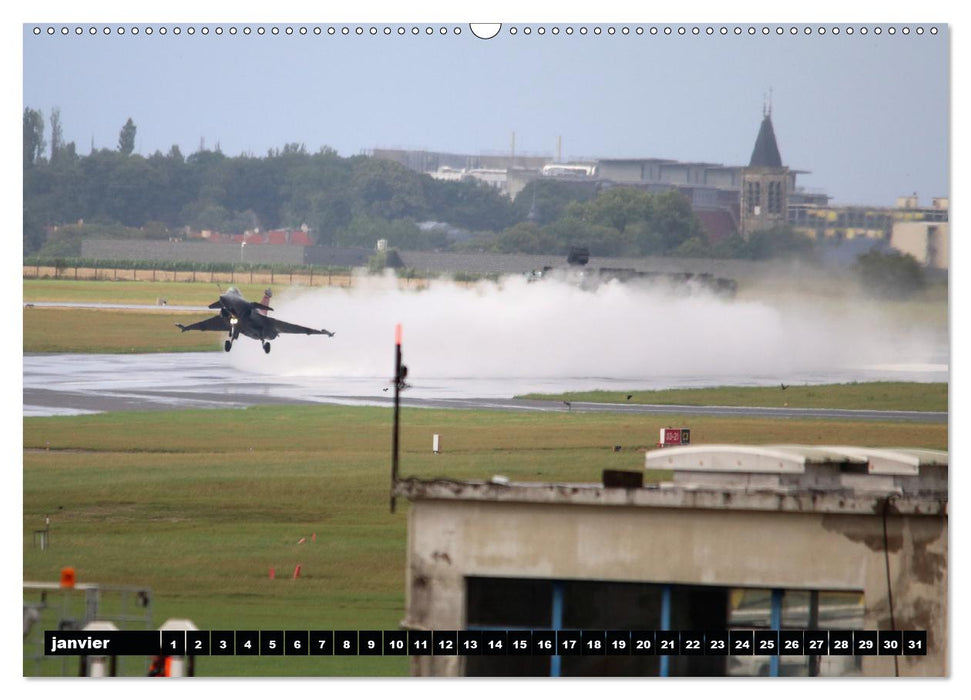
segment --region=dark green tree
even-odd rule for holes
[[[26,255],[33,253],[40,249],[44,243],[46,237],[44,229],[31,214],[25,205],[23,215],[23,253]]]
[[[441,181],[426,175],[421,180],[428,218],[471,230],[500,231],[515,223],[518,217],[511,201],[494,187],[475,178],[468,178],[458,181]]]
[[[351,223],[353,216],[350,189],[351,166],[347,159],[341,159],[333,149],[325,148],[288,170],[283,188],[285,193],[281,209],[281,223],[285,226],[296,228],[306,224],[312,229],[316,244],[332,245],[337,235]]]
[[[787,257],[791,258],[795,257],[813,260],[816,256],[816,246],[814,241],[809,237],[797,231],[788,224],[754,232],[749,237],[742,248],[742,255],[750,259],[761,260]]]
[[[911,296],[925,286],[925,278],[924,271],[920,264],[913,256],[894,250],[887,252],[873,250],[858,257],[854,267],[864,289],[874,296],[893,299],[903,299]]]
[[[112,219],[111,212],[115,205],[108,197],[109,183],[114,179],[124,157],[117,151],[106,149],[100,149],[94,151],[80,162],[79,173],[80,186],[78,194],[79,219],[104,221]]]
[[[531,221],[542,225],[549,224],[559,219],[564,215],[569,204],[573,202],[585,202],[595,197],[598,191],[596,183],[566,182],[541,178],[528,183],[515,198],[514,205],[516,215],[519,221]]]
[[[389,220],[398,219],[409,219],[413,221],[426,220],[428,212],[421,180],[423,176],[395,162],[359,156],[352,158],[353,174],[351,180],[351,193],[356,205],[355,215],[361,215]]]
[[[691,237],[680,244],[677,248],[673,250],[674,257],[699,258],[705,258],[714,257],[711,253],[711,248],[706,241],[698,237]]]
[[[683,194],[675,190],[654,194],[654,201],[652,227],[662,238],[665,252],[669,253],[689,239],[703,235],[701,223],[693,211],[689,199]]]
[[[104,192],[104,215],[110,219],[129,227],[141,227],[146,221],[158,218],[154,215],[158,212],[162,186],[161,173],[154,169],[146,159],[138,154],[123,158],[112,170],[107,180]]]
[[[225,155],[217,151],[199,150],[186,157],[185,164],[182,174],[185,185],[192,194],[192,198],[186,205],[182,215],[185,223],[191,225],[190,220],[199,209],[206,206],[220,206],[225,197],[224,182],[222,175],[227,159]]]
[[[219,188],[221,193],[217,202],[230,212],[252,211],[256,215],[258,222],[257,226],[264,230],[270,230],[279,226],[281,206],[283,199],[283,188],[287,166],[279,161],[286,156],[270,157],[263,159],[246,156],[232,158],[227,158],[220,168],[218,174]]]
[[[496,237],[493,245],[495,252],[506,253],[551,254],[558,254],[564,251],[565,247],[561,240],[552,235],[537,224],[529,222],[522,222],[504,231]]]
[[[735,233],[708,246],[709,257],[716,258],[737,259],[746,257],[746,241],[739,234]]]
[[[50,159],[52,163],[56,160],[63,146],[63,132],[60,117],[60,112],[58,108],[54,108],[51,113],[50,118],[51,135],[50,148]]]
[[[627,255],[668,255],[688,239],[702,235],[701,225],[686,197],[677,191],[656,193],[629,187],[615,187],[601,192],[594,198],[584,202],[574,202],[568,205],[563,220],[572,219],[599,233],[594,237],[605,252],[596,254]],[[595,244],[590,242],[592,253]],[[608,235],[609,229],[616,233]]]
[[[151,199],[151,208],[143,214],[146,221],[155,220],[173,229],[185,224],[180,215],[187,204],[197,195],[189,186],[185,161],[178,146],[173,145],[166,156],[157,151],[147,159],[152,174],[152,178],[158,188]]]
[[[636,222],[651,222],[654,216],[654,195],[646,191],[628,187],[614,187],[599,193],[597,197],[584,203],[571,204],[568,208],[568,214],[586,223],[604,225],[623,232],[627,226]]]
[[[33,167],[42,157],[46,146],[44,138],[44,120],[41,111],[25,108],[23,118],[23,168]]]
[[[135,138],[137,129],[132,119],[128,118],[119,135],[118,150],[122,155],[129,155],[134,151],[135,143]]]

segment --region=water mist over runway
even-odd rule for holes
[[[404,356],[412,381],[455,379],[509,380],[519,391],[524,380],[577,379],[579,389],[622,380],[646,387],[806,381],[861,381],[872,379],[875,368],[883,368],[892,380],[895,370],[908,367],[939,374],[932,380],[947,381],[947,330],[908,326],[892,318],[880,304],[848,299],[843,304],[814,300],[775,302],[720,298],[706,293],[679,294],[610,282],[590,292],[567,282],[553,280],[531,283],[520,277],[468,286],[434,281],[427,290],[402,290],[392,277],[366,277],[351,288],[281,289],[274,299],[274,315],[291,322],[326,328],[337,333],[333,338],[286,336],[274,340],[272,353],[266,356],[256,343],[238,342],[231,353],[231,365],[249,372],[274,377],[325,376],[346,378],[391,377],[395,324],[402,323]]]

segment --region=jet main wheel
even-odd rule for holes
[[[224,344],[224,348],[225,352],[229,352],[231,350],[232,346],[232,341],[230,340],[226,340]]]
[[[269,342],[264,342],[262,347],[265,353],[268,354],[270,353],[271,347]]]

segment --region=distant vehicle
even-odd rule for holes
[[[582,247],[571,247],[567,259],[568,265],[578,265],[582,266],[588,264],[590,256],[588,248]]]
[[[261,302],[248,302],[236,287],[231,287],[208,307],[212,309],[219,309],[220,313],[214,317],[189,325],[176,324],[183,332],[195,330],[204,331],[223,331],[229,333],[224,345],[225,352],[230,352],[233,343],[241,333],[260,342],[265,353],[270,353],[270,341],[282,333],[311,335],[320,334],[332,337],[335,333],[322,329],[314,329],[285,322],[268,316],[266,312],[274,310],[267,305],[272,295],[271,289],[267,289]]]

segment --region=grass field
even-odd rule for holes
[[[187,324],[207,318],[207,312],[188,313],[184,312],[47,308],[36,307],[24,309],[23,348],[24,353],[142,353],[208,351],[222,350],[223,333],[181,333],[175,323]]]
[[[396,629],[404,615],[407,503],[399,500],[397,513],[389,513],[391,411],[383,408],[266,407],[241,410],[148,412],[23,419],[23,579],[56,582],[63,566],[75,567],[80,582],[151,587],[155,626],[172,617],[191,618],[200,629]],[[403,413],[401,476],[487,479],[499,473],[514,480],[599,482],[604,469],[643,470],[645,449],[653,448],[660,426],[689,426],[693,443],[801,443],[948,448],[947,425],[809,420],[774,420],[613,414],[408,410]],[[202,317],[165,311],[72,311],[24,308],[24,352],[152,352],[219,349],[219,337],[178,333],[172,324]],[[866,386],[773,388],[760,397],[728,388],[690,397],[636,392],[630,402],[779,405],[781,393],[792,407],[811,399],[824,406],[947,410],[947,385]],[[199,676],[407,676],[407,657],[264,657],[256,663],[241,657],[204,657],[196,663]],[[218,292],[208,283],[24,281],[24,301],[77,301],[151,304],[164,297],[170,305],[206,305]],[[30,534],[51,518],[51,546],[45,551],[35,547]],[[431,453],[431,434],[442,435],[443,453]],[[598,399],[626,404],[626,396],[605,394]],[[242,287],[248,298],[258,297],[263,287]],[[664,472],[647,472],[648,481],[667,477]],[[298,563],[301,577],[291,578]]]
[[[174,411],[24,419],[23,492],[24,580],[56,581],[63,566],[75,567],[79,581],[151,587],[156,625],[171,617],[189,617],[202,629],[396,629],[404,614],[405,549],[407,502],[400,502],[396,514],[389,513],[391,414],[386,408],[266,407],[227,411]],[[487,479],[498,473],[516,480],[598,482],[604,468],[642,470],[644,449],[651,446],[659,426],[686,422],[677,416],[626,416],[572,413],[549,414],[415,410],[403,412],[401,476]],[[947,449],[947,427],[934,425],[692,418],[688,423],[695,442],[804,442],[918,446]],[[197,665],[198,675],[371,676],[407,674],[407,660],[391,657],[336,657],[325,659],[261,658],[258,665],[239,657],[205,657]],[[47,516],[51,516],[51,548],[41,552],[28,537]],[[431,453],[431,434],[442,435],[443,454]],[[292,580],[293,568],[300,564],[301,577]],[[648,473],[648,479],[660,479],[665,473]]]
[[[45,279],[23,279],[23,299],[24,303],[37,302],[71,302],[156,305],[163,299],[168,305],[196,306],[206,306],[217,298],[220,292],[228,287],[229,283],[152,281],[124,281]],[[235,284],[247,298],[260,298],[267,285],[256,282]]]
[[[175,327],[176,323],[189,324],[205,318],[212,313],[205,309],[195,312],[177,311],[166,306],[206,306],[217,299],[221,289],[216,285],[206,282],[84,281],[42,279],[23,281],[24,302],[66,302],[157,305],[157,310],[123,310],[77,309],[29,306],[23,310],[23,352],[29,353],[132,353],[222,351],[223,335],[218,333],[182,333]],[[266,285],[242,284],[238,287],[246,298],[260,300]],[[157,303],[165,299],[165,307]]]
[[[27,353],[136,353],[214,351],[222,350],[222,334],[182,333],[175,327],[176,323],[188,324],[206,318],[210,313],[207,309],[194,312],[176,311],[165,306],[206,306],[218,297],[219,289],[215,284],[199,282],[160,282],[37,280],[23,280],[24,302],[69,302],[158,305],[159,300],[165,300],[167,305],[151,310],[119,310],[75,309],[52,307],[26,307],[23,312],[23,351]],[[240,284],[241,291],[246,298],[259,300],[265,286]]]
[[[899,411],[948,411],[948,385],[943,383],[880,382],[854,383],[822,385],[797,385],[766,387],[720,387],[716,388],[618,392],[596,391],[559,394],[529,394],[519,398],[557,401],[698,406],[748,406],[804,408],[826,408]]]

